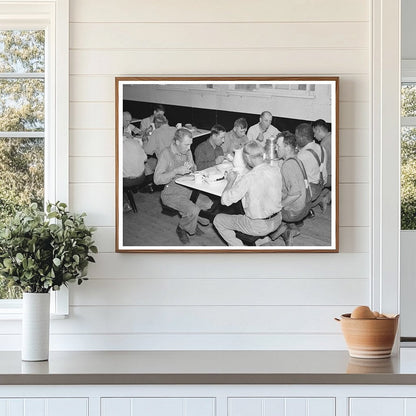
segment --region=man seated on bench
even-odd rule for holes
[[[223,126],[219,124],[215,124],[211,129],[210,137],[206,140],[198,145],[195,150],[195,162],[198,170],[203,170],[210,167],[220,164],[224,161],[224,155],[222,147],[221,147],[224,142],[225,130]]]
[[[147,157],[139,141],[130,134],[124,132],[123,137],[123,188],[127,193],[130,188],[130,196],[133,187],[137,189],[145,184],[146,179],[145,176],[145,168]],[[123,206],[123,212],[128,212],[135,208],[134,199],[131,201],[124,201]]]
[[[246,135],[248,125],[245,118],[240,118],[235,120],[234,124],[233,129],[226,133],[224,137],[224,142],[222,146],[224,154],[227,159],[232,160],[234,155],[234,151],[243,147],[249,140]]]
[[[298,149],[299,149],[297,157],[303,163],[312,192],[312,201],[317,200],[327,180],[326,159],[326,153],[324,148],[319,144],[314,141],[314,135],[312,127],[309,123],[300,123],[295,130],[295,135]]]
[[[154,106],[153,110],[153,114],[147,117],[142,119],[140,125],[140,129],[142,133],[142,135],[147,135],[147,136],[151,135],[155,128],[154,121],[154,117],[158,115],[165,115],[165,108],[162,104],[158,104]]]
[[[149,186],[143,191],[153,192],[153,176],[159,156],[163,149],[169,147],[173,140],[176,131],[176,127],[170,126],[169,127],[167,118],[163,115],[156,115],[154,118],[155,129],[151,136],[143,136],[143,148],[148,156],[146,171],[146,174],[148,178]]]
[[[296,151],[296,139],[294,135],[287,131],[278,134],[277,147],[278,157],[284,161],[281,165],[282,185],[282,223],[279,227],[271,236],[273,240],[282,235],[286,245],[289,246],[293,245],[293,237],[300,234],[296,224],[303,220],[309,213],[311,197],[311,193],[305,169],[302,162],[297,158]]]
[[[279,167],[270,165],[264,161],[263,156],[264,150],[260,143],[253,141],[246,144],[243,149],[243,157],[250,170],[240,178],[235,171],[229,171],[226,177],[227,183],[221,198],[221,204],[228,206],[238,201],[242,200],[244,211],[243,215],[218,214],[214,220],[214,225],[221,236],[229,246],[242,246],[243,242],[236,237],[236,231],[253,236],[264,236],[276,230],[281,222],[281,196],[282,180]]]
[[[161,195],[161,199],[163,204],[178,211],[180,215],[179,223],[177,227],[176,232],[182,244],[190,244],[189,235],[201,235],[204,233],[197,226],[198,222],[202,225],[209,225],[208,219],[198,217],[201,207],[206,209],[210,207],[211,201],[204,207],[202,201],[197,201],[198,205],[190,200],[192,190],[188,188],[175,183],[175,179],[179,177],[193,172],[196,168],[190,148],[192,144],[192,134],[187,128],[180,128],[175,133],[172,144],[161,151],[154,175],[154,183],[157,185],[165,185]]]
[[[329,125],[322,119],[318,119],[312,123],[312,126],[315,138],[320,144],[326,153],[326,161],[327,179],[325,184],[324,189],[321,195],[321,200],[320,205],[324,213],[331,201],[332,171],[332,163],[331,138],[331,133]]]
[[[131,113],[127,111],[123,111],[123,136],[135,137],[132,135],[137,135],[137,136],[141,135],[141,130],[133,124],[131,124],[132,118]]]

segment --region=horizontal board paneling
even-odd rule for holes
[[[78,183],[74,184],[70,184],[69,189],[70,209],[75,212],[86,212],[87,216],[85,222],[91,226],[114,226],[115,222],[115,191],[114,184],[100,183]]]
[[[94,233],[94,240],[98,249],[100,253],[114,253],[115,249],[115,227],[97,227]]]
[[[97,263],[90,266],[90,280],[70,291],[70,319],[52,322],[51,349],[125,349],[345,349],[345,342],[334,317],[352,310],[356,304],[368,304],[370,265],[370,179],[371,153],[370,120],[370,21],[371,2],[359,0],[295,0],[290,2],[267,0],[260,4],[243,0],[237,8],[235,2],[206,2],[182,0],[163,5],[142,0],[70,0],[70,208],[76,212],[87,211],[87,224],[99,226],[95,236],[100,253],[95,256]],[[340,254],[269,253],[265,254],[114,254],[115,214],[114,158],[115,154],[114,107],[114,76],[156,75],[319,75],[340,76],[339,142],[340,168]],[[0,327],[0,350],[6,335],[8,343],[20,348],[20,322],[6,323]]]
[[[369,227],[340,227],[339,232],[339,236],[340,252],[347,253],[368,253],[370,250],[370,231]]]
[[[115,77],[105,75],[101,76],[95,75],[70,75],[70,101],[92,101],[96,102],[105,101],[110,101],[114,102],[115,98]]]
[[[340,252],[345,253],[369,253],[369,227],[340,227],[339,235],[340,239]],[[94,237],[100,253],[114,253],[115,249],[115,227],[98,227],[94,235]]]
[[[336,333],[340,331],[339,323],[334,321],[334,317],[351,311],[355,306],[318,306],[314,307],[302,306],[194,306],[190,307],[182,306],[141,306],[124,307],[94,306],[70,307],[71,319],[57,322],[51,321],[51,332],[55,334],[68,334],[72,333],[85,334],[93,334],[114,333],[118,334],[139,333],[213,333],[255,333],[306,332],[312,334],[317,332]]]
[[[89,130],[70,129],[70,150],[69,148],[70,156],[74,157],[79,156],[104,157],[115,157],[115,136],[114,125],[112,129],[102,130],[99,129]]]
[[[99,182],[104,183],[106,182],[115,183],[115,162],[114,157],[69,157],[70,167],[70,182],[90,182],[95,183]]]
[[[233,277],[246,278],[274,278],[278,277],[297,278],[367,278],[369,271],[369,262],[368,255],[364,253],[344,253],[334,254],[316,253],[312,254],[282,253],[243,254],[235,253],[220,254],[196,253],[182,255],[175,253],[134,254],[108,253],[100,253],[95,256],[98,263],[90,265],[89,276],[109,279],[120,278],[152,278],[162,278],[167,276],[171,279],[184,278],[229,278]]]
[[[70,127],[78,129],[115,129],[115,110],[113,102],[100,102],[96,103],[86,102],[71,102],[70,107],[71,114],[70,121]],[[350,128],[363,129],[369,127],[369,107],[368,103],[362,102],[341,102],[339,109],[339,128]],[[94,113],[94,117],[90,116]]]
[[[117,282],[109,279],[91,279],[82,287],[73,287],[71,299],[71,305],[77,306],[88,305],[125,305],[133,306],[154,305],[184,305],[188,306],[195,305],[254,305],[258,306],[265,305],[348,305],[365,304],[368,298],[368,279],[362,279],[264,279],[237,279],[213,278],[207,279],[173,279],[168,278],[154,279],[125,279],[119,278]],[[309,296],[313,291],[315,296]]]
[[[70,319],[58,320],[51,320],[51,334],[56,335],[82,334],[86,335],[149,334],[157,335],[170,334],[204,334],[209,334],[214,337],[218,334],[236,334],[245,335],[286,333],[291,334],[341,334],[340,324],[333,319],[344,313],[348,313],[356,307],[351,305],[325,306],[298,306],[293,306],[134,306],[78,306],[70,307]],[[21,321],[1,321],[0,334],[21,335]]]
[[[342,156],[361,156],[359,157],[369,156],[370,152],[369,151],[370,147],[371,139],[370,133],[368,129],[362,129],[346,128],[344,129],[340,129],[339,134],[339,155]]]
[[[365,102],[339,102],[339,128],[344,129],[346,128],[363,129],[369,128],[369,104]]]
[[[370,193],[370,188],[368,184],[340,184],[339,189],[339,226],[361,226],[366,227],[370,225],[369,213]]]
[[[321,75],[368,74],[368,50],[361,49],[258,49],[206,50],[168,50],[164,51],[132,50],[70,50],[70,74],[126,75],[197,75],[273,75]]]
[[[70,78],[70,101],[91,101],[95,102],[108,101],[114,102],[115,96],[115,77],[108,75],[72,75]],[[367,75],[362,75],[344,74],[340,79],[339,85],[340,91],[340,101],[369,101],[369,84]]]
[[[341,333],[325,334],[284,333],[278,334],[214,334],[181,334],[80,334],[75,332],[74,334],[50,334],[50,349],[56,351],[77,351],[122,350],[139,350],[143,351],[158,350],[270,350],[346,350],[345,341]],[[12,335],[8,334],[4,335],[0,334],[0,351],[19,350],[21,346],[21,334]]]
[[[369,159],[366,157],[340,157],[339,162],[339,169],[340,183],[369,183]]]
[[[71,23],[70,28],[70,49],[165,49],[193,49],[217,48],[221,49],[240,48],[242,44],[246,48],[272,48],[279,47],[290,48],[294,47],[325,48],[367,48],[369,39],[368,32],[368,26],[366,22],[358,22],[292,23],[199,23],[109,23]],[[209,46],[205,40],[209,35]]]
[[[258,3],[247,0],[239,1],[238,6],[233,2],[226,2],[217,0],[209,2],[188,0],[180,0],[173,2],[165,2],[162,7],[158,2],[154,3],[143,0],[133,2],[129,0],[120,0],[116,3],[111,0],[70,0],[70,22],[84,22],[88,21],[97,22],[214,22],[255,22],[286,21],[290,22],[303,21],[368,21],[370,12],[368,4],[364,4],[362,0],[318,0],[310,1],[300,0],[284,1],[277,4],[275,0],[263,0],[260,7]]]
[[[113,103],[107,102],[88,103],[82,102],[77,102],[75,103],[70,103],[70,118],[69,122],[70,128],[83,129],[115,129],[115,108]]]
[[[346,74],[340,76],[339,83],[339,97],[340,101],[363,101],[368,102],[370,97],[369,96],[369,79],[367,75],[363,74],[353,75],[355,74]]]

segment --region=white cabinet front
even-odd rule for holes
[[[215,398],[101,398],[101,416],[215,416]]]
[[[350,398],[350,409],[349,416],[405,416],[416,415],[416,398]]]
[[[335,398],[228,398],[228,416],[335,416]]]
[[[0,398],[0,416],[82,416],[88,416],[88,398]]]

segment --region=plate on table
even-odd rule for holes
[[[209,182],[213,182],[218,181],[222,179],[224,179],[224,173],[222,172],[217,173],[212,172],[205,175],[205,179]]]
[[[225,161],[218,165],[216,165],[216,170],[220,173],[222,174],[222,177],[226,171],[229,171],[233,169],[233,165],[232,163],[228,161]]]

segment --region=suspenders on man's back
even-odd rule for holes
[[[312,149],[305,149],[308,151],[314,156],[318,164],[320,174],[319,183],[322,186],[324,186],[325,182],[323,177],[324,159],[324,154],[322,146],[319,143],[318,145],[320,146],[321,154],[321,160],[319,157],[316,152]]]

